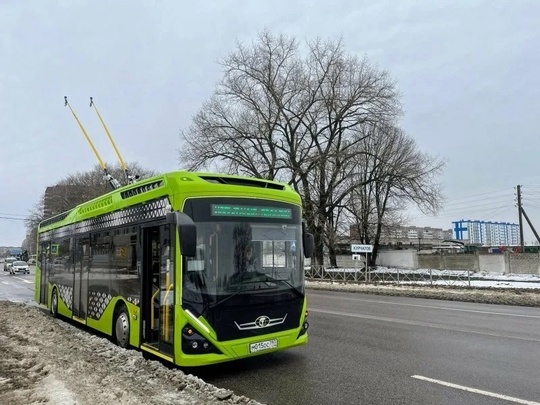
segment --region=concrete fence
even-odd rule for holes
[[[411,270],[420,269],[451,270],[467,270],[475,272],[489,272],[506,274],[510,273],[517,274],[540,274],[540,254],[536,253],[515,253],[493,254],[423,254],[413,250],[384,250],[379,252],[377,261],[377,265],[393,268],[407,269]],[[360,255],[359,260],[353,260],[351,255],[343,255],[337,257],[337,263],[339,267],[346,268],[359,268],[364,267],[365,255]]]

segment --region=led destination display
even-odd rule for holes
[[[211,216],[233,217],[262,218],[285,219],[292,219],[292,209],[288,208],[272,207],[265,206],[243,205],[219,204],[211,204]]]

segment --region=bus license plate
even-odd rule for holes
[[[250,353],[258,352],[259,351],[271,349],[279,347],[278,346],[278,340],[276,339],[271,339],[273,340],[264,341],[250,344]]]

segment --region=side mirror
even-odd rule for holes
[[[196,256],[197,237],[196,226],[192,219],[186,214],[182,212],[174,212],[172,213],[168,213],[167,216],[168,222],[175,223],[178,228],[179,236],[179,240],[180,248],[182,255],[190,257]]]
[[[307,258],[311,258],[313,254],[314,250],[314,238],[313,234],[309,233],[303,233],[303,246],[304,256]]]

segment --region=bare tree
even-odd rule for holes
[[[383,228],[389,228],[402,221],[401,214],[409,204],[413,204],[426,213],[436,213],[441,207],[442,196],[438,178],[445,164],[440,158],[431,156],[420,151],[415,141],[402,130],[392,125],[382,124],[366,126],[364,130],[367,136],[363,136],[357,160],[356,169],[351,184],[364,184],[360,187],[356,187],[350,195],[347,209],[354,219],[357,234],[361,242],[375,245],[370,264],[374,265],[378,252],[381,235]]]
[[[55,185],[49,187],[40,198],[39,202],[33,207],[25,221],[25,225],[27,229],[26,243],[31,246],[32,234],[35,242],[39,223],[46,219],[63,212],[67,211],[84,202],[100,196],[111,191],[110,184],[104,177],[103,171],[99,163],[90,171],[71,174],[62,179]],[[130,172],[139,175],[141,179],[149,177],[156,173],[144,168],[139,163],[129,163]],[[109,172],[114,178],[119,179],[123,178],[124,174],[120,164],[109,168]],[[32,248],[28,251],[34,251]]]
[[[211,99],[203,105],[189,129],[181,133],[182,146],[179,154],[181,164],[190,169],[209,168],[288,182],[302,195],[306,222],[315,235],[315,261],[322,264],[325,247],[333,254],[333,238],[329,237],[333,228],[337,208],[356,185],[349,182],[353,167],[355,154],[362,139],[359,130],[362,125],[393,119],[400,113],[398,95],[393,82],[386,72],[375,69],[367,60],[347,55],[341,42],[315,40],[307,44],[307,56],[302,56],[297,40],[281,35],[276,37],[264,31],[250,47],[238,43],[237,49],[222,61],[224,76]]]
[[[95,165],[92,171],[78,172],[70,174],[58,182],[56,186],[62,191],[55,196],[57,201],[54,201],[55,213],[63,212],[72,208],[79,204],[92,199],[98,197],[111,191],[110,183],[104,177],[103,171],[99,165]],[[138,174],[141,179],[149,177],[155,174],[153,171],[143,168],[137,163],[129,163],[130,172]],[[108,172],[116,179],[122,179],[125,175],[119,163],[108,168]]]

